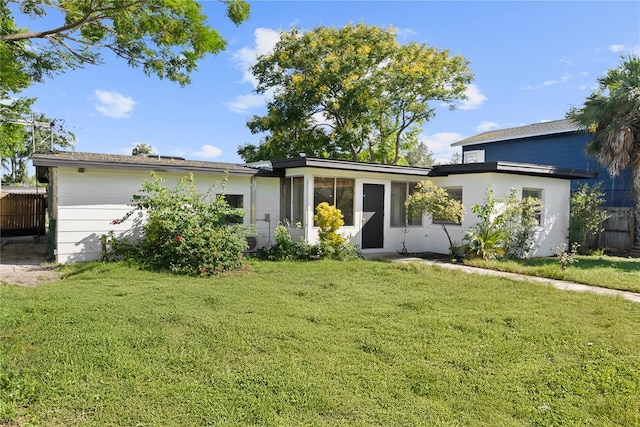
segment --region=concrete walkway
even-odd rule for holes
[[[640,303],[640,293],[617,290],[587,285],[561,280],[550,279],[514,273],[491,270],[468,266],[460,264],[454,264],[423,259],[416,257],[399,257],[393,261],[406,263],[411,262],[417,262],[461,271],[472,274],[479,274],[497,276],[518,280],[524,280],[549,285],[561,290],[567,290],[581,292],[591,292],[602,295],[618,296],[631,301]]]

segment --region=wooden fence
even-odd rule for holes
[[[0,233],[1,237],[14,236],[45,235],[45,230],[46,194],[30,194],[9,193],[0,195]]]
[[[592,238],[588,240],[588,243],[599,248],[615,252],[626,252],[631,250],[634,242],[634,217],[632,208],[605,208],[610,216],[602,225],[602,231]]]

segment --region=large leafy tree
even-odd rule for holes
[[[635,230],[634,250],[640,253],[640,59],[635,54],[621,59],[621,63],[617,68],[609,70],[606,74],[598,78],[598,87],[586,100],[582,108],[572,108],[567,115],[575,124],[584,129],[593,137],[587,146],[588,152],[596,155],[600,162],[607,167],[612,176],[616,176],[627,168],[631,168],[634,200]]]
[[[448,103],[453,109],[454,101],[464,99],[466,86],[472,78],[468,62],[464,57],[450,55],[448,51],[417,43],[399,44],[394,28],[381,28],[360,24],[346,26],[340,29],[320,27],[304,33],[295,28],[283,33],[273,52],[259,58],[252,71],[258,81],[257,92],[271,95],[266,115],[253,117],[248,123],[250,130],[257,134],[264,132],[268,135],[259,146],[248,144],[239,148],[238,152],[246,161],[256,161],[270,157],[275,153],[285,156],[293,156],[303,153],[313,156],[396,164],[417,142],[416,129],[433,117],[435,109],[429,102]]]
[[[31,85],[53,75],[90,64],[101,64],[103,53],[110,51],[133,67],[141,67],[145,73],[185,85],[190,83],[190,75],[196,69],[198,61],[208,54],[216,54],[225,48],[226,42],[218,32],[209,26],[201,4],[194,0],[0,0],[0,150],[4,164],[11,164],[25,152],[29,152],[29,147],[24,143],[30,131],[15,122],[31,120],[30,106],[36,99],[17,97],[19,93]],[[226,5],[228,18],[238,25],[249,17],[249,6],[244,0],[220,0]],[[21,28],[16,23],[16,17],[28,17],[33,21],[33,28]]]
[[[221,52],[227,44],[216,30],[209,27],[200,3],[194,0],[20,0],[13,1],[0,0],[1,37],[2,48],[11,52],[19,66],[34,80],[40,80],[44,75],[101,62],[101,51],[109,50],[125,60],[133,67],[142,67],[145,73],[178,82],[183,85],[190,82],[189,75],[196,68],[197,62],[207,54]],[[15,23],[14,10],[35,19],[48,17],[47,23],[51,22],[51,16],[60,16],[60,23],[49,28],[37,29],[18,28]],[[238,25],[248,18],[249,6],[243,0],[223,0],[227,7],[227,17]]]

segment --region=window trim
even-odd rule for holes
[[[240,209],[244,210],[244,194],[235,194],[219,193],[216,197],[222,197],[231,208],[236,209]],[[244,224],[244,218],[246,215],[245,211],[245,215],[239,216],[227,215],[226,220],[227,225],[236,225],[240,224],[240,225]],[[236,206],[229,201],[229,197],[238,198],[241,206]]]
[[[340,177],[314,176],[313,179],[313,209],[315,215],[315,209],[317,205],[322,202],[316,202],[316,180],[320,179],[323,180],[333,180],[333,185],[331,190],[331,194],[332,202],[330,204],[339,208],[337,198],[338,189],[337,184],[338,180],[346,180],[351,181],[351,207],[350,218],[345,216],[345,218],[351,219],[348,223],[345,219],[344,226],[349,227],[353,227],[355,224],[355,190],[356,182],[355,178]],[[316,226],[315,221],[313,226]]]
[[[417,215],[413,218],[406,218],[406,208],[404,204],[408,198],[409,195],[415,193],[415,188],[418,183],[417,181],[391,181],[391,195],[393,196],[394,184],[404,184],[404,199],[401,206],[402,224],[397,224],[394,220],[393,210],[394,208],[393,199],[391,201],[390,210],[390,228],[418,228],[423,227],[423,215]]]
[[[526,187],[522,187],[521,192],[521,200],[527,197],[531,197],[539,200],[542,207],[544,207],[544,188]],[[544,223],[544,214],[543,216],[544,209],[542,208],[537,216],[538,223],[538,227],[542,227]],[[525,192],[535,192],[539,193],[539,197],[534,196],[530,195],[525,196]]]
[[[293,226],[297,224],[304,225],[304,213],[305,209],[304,206],[305,202],[304,175],[296,175],[292,176],[287,176],[280,179],[280,197],[282,198],[283,184],[285,181],[289,181],[288,196],[289,202],[287,207],[287,211],[283,211],[283,208],[286,201],[280,200],[280,220],[285,222],[289,222],[288,226]],[[296,199],[294,196],[296,187],[293,183],[299,180],[302,191],[302,193],[298,201],[299,203],[299,212],[300,218],[294,218],[295,205]]]
[[[458,186],[440,187],[446,190],[450,197],[462,203],[464,194],[462,185]],[[462,226],[462,217],[460,222],[451,222],[438,220],[432,217],[432,225],[458,226]],[[460,198],[453,197],[450,190],[460,190]]]

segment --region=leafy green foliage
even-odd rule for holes
[[[426,180],[416,184],[416,191],[409,195],[405,203],[407,219],[418,215],[420,216],[427,213],[440,222],[440,224],[448,238],[450,251],[453,253],[453,243],[446,227],[446,223],[461,223],[464,209],[462,203],[452,198],[445,189],[437,186],[430,181]]]
[[[320,242],[333,248],[338,249],[344,245],[346,241],[346,238],[339,234],[338,230],[344,225],[343,216],[340,210],[334,206],[330,205],[326,202],[322,202],[316,206],[316,213],[313,218],[315,223],[319,227],[318,234]]]
[[[298,241],[294,241],[288,228],[283,225],[279,225],[274,232],[275,244],[261,248],[258,253],[258,257],[264,260],[275,261],[294,260],[299,261],[316,260],[321,258],[322,254],[320,246],[316,245],[311,245],[303,240]]]
[[[579,244],[574,242],[569,249],[565,246],[556,250],[556,258],[561,266],[561,270],[564,271],[568,266],[573,264],[577,261],[576,257],[579,248]]]
[[[502,212],[496,218],[500,227],[505,233],[506,237],[505,244],[505,256],[513,258],[523,258],[529,253],[535,242],[535,233],[540,224],[542,208],[542,201],[533,197],[526,197],[518,199],[515,189],[511,189],[509,195],[500,201],[503,206]]]
[[[486,260],[505,256],[509,258],[524,258],[531,249],[535,241],[535,231],[539,224],[538,219],[542,209],[541,200],[530,197],[526,197],[519,200],[515,189],[512,189],[507,197],[496,199],[491,188],[486,191],[484,203],[472,205],[472,210],[480,220],[467,230],[465,239],[470,242],[470,246],[474,254]]]
[[[570,200],[570,212],[569,241],[577,243],[581,249],[581,252],[588,251],[587,240],[590,235],[596,235],[600,230],[604,221],[608,219],[610,215],[601,207],[605,204],[604,193],[601,189],[602,182],[600,182],[592,187],[585,183],[572,193]]]
[[[149,220],[143,225],[144,235],[140,240],[130,245],[116,242],[110,246],[117,252],[113,255],[128,258],[153,269],[166,270],[180,274],[199,275],[210,275],[229,270],[236,270],[242,268],[244,264],[242,252],[247,249],[246,235],[249,232],[240,225],[226,223],[229,217],[244,217],[244,211],[230,207],[223,196],[213,194],[213,187],[204,193],[198,192],[192,175],[184,178],[172,189],[167,188],[154,172],[151,180],[147,180],[143,183],[141,193],[133,197],[133,209],[122,219],[113,220],[116,224],[128,219],[136,210],[146,211]]]
[[[100,50],[110,50],[133,67],[141,66],[146,74],[168,79],[184,85],[190,82],[190,73],[196,69],[197,62],[207,54],[220,52],[225,48],[226,42],[217,31],[209,27],[200,3],[194,0],[138,0],[132,1],[106,0],[80,1],[56,0],[43,3],[23,0],[15,2],[20,12],[34,19],[43,19],[61,12],[64,22],[45,30],[32,31],[15,27],[13,11],[6,2],[0,4],[4,30],[0,36],[0,44],[11,51],[18,62],[17,71],[39,82],[46,75],[101,62]],[[227,17],[237,25],[249,17],[249,5],[241,0],[226,0]]]
[[[598,88],[588,96],[582,108],[573,107],[567,115],[575,124],[590,134],[593,138],[587,145],[588,152],[597,156],[600,163],[607,167],[612,176],[618,176],[623,169],[630,168],[632,173],[632,183],[634,202],[635,230],[635,247],[640,249],[640,58],[636,55],[630,55],[626,58],[622,58],[620,65],[598,78]]]
[[[153,147],[148,144],[144,143],[138,143],[132,150],[132,156],[146,156],[154,154],[154,150]]]
[[[294,260],[299,261],[318,260],[324,258],[328,258],[340,260],[352,260],[361,258],[360,250],[350,243],[348,239],[338,233],[338,229],[344,225],[343,218],[341,211],[325,202],[317,206],[314,220],[319,228],[319,244],[312,245],[303,240],[294,241],[289,229],[283,225],[279,225],[274,232],[275,244],[261,249],[258,253],[259,259],[274,261]]]
[[[434,116],[435,109],[429,102],[443,102],[453,106],[454,101],[464,99],[466,86],[472,79],[467,60],[460,56],[451,56],[448,51],[416,43],[401,45],[396,39],[396,31],[392,28],[383,28],[357,24],[339,28],[319,27],[305,32],[295,29],[281,34],[281,38],[272,53],[262,56],[252,70],[258,81],[257,92],[275,92],[274,98],[267,103],[267,115],[253,118],[246,124],[253,133],[267,132],[267,136],[258,147],[252,144],[239,147],[238,152],[246,161],[296,156],[302,152],[309,156],[395,164],[416,145],[420,126]]]
[[[217,31],[209,27],[200,3],[195,0],[93,0],[89,1],[61,0],[42,1],[26,0],[6,1],[0,2],[0,116],[9,120],[0,122],[0,151],[11,182],[23,182],[25,169],[21,169],[21,161],[26,160],[23,152],[31,152],[24,142],[30,132],[10,122],[17,119],[28,120],[31,106],[36,99],[16,96],[35,82],[42,82],[44,78],[89,64],[100,64],[102,51],[110,51],[133,67],[141,67],[147,75],[153,75],[185,85],[190,83],[190,74],[197,69],[197,62],[208,54],[216,54],[225,48],[226,42]],[[224,0],[227,10],[227,17],[237,25],[249,17],[249,5],[242,0]],[[50,26],[42,31],[16,27],[14,14],[19,13],[35,21],[34,27]],[[73,142],[70,132],[66,132],[65,139]],[[54,24],[56,19],[62,21]]]

